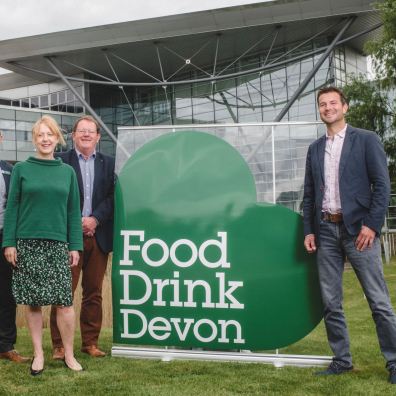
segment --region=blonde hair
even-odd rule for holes
[[[60,142],[58,143],[65,147],[66,143],[62,133],[61,129],[58,124],[51,116],[45,115],[36,121],[32,128],[32,135],[33,143],[39,131],[41,124],[43,124],[47,126],[51,131],[51,132],[55,134],[59,141]]]

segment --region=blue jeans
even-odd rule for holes
[[[384,279],[381,256],[381,248],[379,238],[375,239],[372,247],[361,252],[356,249],[355,244],[356,238],[348,234],[343,223],[333,223],[322,221],[320,225],[320,241],[317,258],[320,285],[324,309],[324,320],[329,344],[334,354],[334,360],[345,366],[352,366],[352,360],[348,332],[342,305],[343,298],[342,281],[345,255],[349,259],[366,296],[375,324],[381,351],[387,362],[388,369],[396,365],[396,318],[391,304],[387,287]]]

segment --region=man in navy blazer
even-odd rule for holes
[[[28,361],[29,359],[20,355],[14,348],[14,344],[16,343],[17,331],[15,320],[16,320],[16,304],[12,292],[11,284],[12,282],[12,267],[4,258],[3,252],[0,252],[0,358],[20,363]],[[10,179],[12,169],[11,165],[4,161],[0,160],[0,247],[2,240],[4,214]],[[0,143],[2,140],[2,135],[0,131]]]
[[[96,147],[100,139],[100,126],[92,116],[85,116],[77,120],[73,128],[74,149],[56,155],[66,163],[72,166],[76,173],[79,187],[83,229],[84,249],[80,257],[78,266],[72,268],[73,288],[73,294],[76,288],[82,271],[82,299],[80,319],[80,323],[82,342],[82,351],[93,357],[102,357],[106,354],[98,348],[98,340],[102,322],[102,285],[107,265],[108,255],[112,250],[113,236],[114,189],[115,177],[114,172],[115,162],[113,158],[96,151]],[[56,311],[51,309],[51,335],[54,349],[53,354],[53,359],[63,359],[64,351],[56,321]]]
[[[329,343],[334,355],[332,362],[326,370],[316,373],[320,375],[341,374],[353,370],[348,331],[342,306],[343,295],[342,280],[345,258],[347,256],[359,280],[368,301],[376,327],[380,348],[387,362],[390,383],[396,383],[396,318],[390,300],[383,274],[379,237],[389,202],[390,184],[385,152],[379,138],[374,132],[358,129],[346,124],[345,115],[349,107],[342,91],[334,87],[320,89],[317,98],[320,116],[327,128],[326,134],[311,144],[307,154],[303,204],[305,237],[304,246],[309,253],[317,252],[317,264],[324,308],[324,319]]]

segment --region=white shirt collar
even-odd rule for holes
[[[345,136],[347,127],[347,123],[341,130],[334,135],[334,137],[339,136],[337,137],[344,138]],[[326,139],[330,139],[333,137],[329,135],[327,129],[326,132]]]
[[[78,158],[82,158],[85,159],[85,157],[79,150],[75,148],[75,150],[77,154]],[[88,159],[92,158],[95,159],[96,155],[96,150],[94,150],[92,154],[88,157]]]

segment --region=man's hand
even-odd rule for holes
[[[97,225],[97,220],[92,216],[88,217],[82,217],[82,224],[83,234],[89,236],[93,236],[95,233]]]
[[[79,261],[79,252],[77,251],[69,251],[69,263],[71,267],[77,266],[77,265]]]
[[[17,267],[17,251],[15,247],[6,247],[4,251],[4,255],[7,261],[13,265],[15,267]]]
[[[376,234],[375,231],[366,226],[363,225],[355,243],[356,248],[358,251],[362,251],[366,249],[367,248],[371,248],[375,239]]]
[[[316,251],[315,236],[314,234],[309,234],[305,236],[304,242],[304,246],[308,253],[313,253]]]

